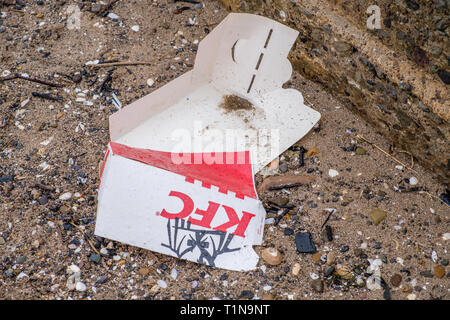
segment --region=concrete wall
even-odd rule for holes
[[[248,0],[221,0],[225,7],[231,11],[260,14],[274,19],[298,30],[300,34],[290,54],[290,60],[296,70],[306,77],[320,83],[349,108],[361,116],[394,142],[397,147],[413,154],[419,163],[435,172],[441,181],[448,185],[450,168],[449,127],[450,110],[449,89],[449,41],[450,25],[449,20],[450,0],[377,0]],[[380,29],[369,29],[366,22],[374,12],[365,13],[369,5],[377,5],[380,10]]]

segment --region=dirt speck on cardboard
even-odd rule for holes
[[[252,103],[246,99],[238,96],[236,95],[224,95],[223,100],[219,106],[219,107],[223,108],[226,112],[227,113],[240,110],[254,110],[254,107]]]

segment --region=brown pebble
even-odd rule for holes
[[[436,265],[434,268],[434,275],[438,278],[440,279],[444,277],[445,273],[445,269],[444,267],[440,265]]]
[[[373,223],[373,224],[377,225],[381,222],[386,218],[387,214],[385,211],[379,209],[375,209],[370,212],[370,217]]]
[[[147,276],[150,272],[149,268],[143,267],[145,268],[140,268],[138,271],[139,274],[143,276]]]
[[[394,287],[398,287],[400,284],[402,280],[402,276],[399,274],[394,274],[391,278],[390,283],[391,281],[391,283]]]
[[[295,263],[292,268],[292,273],[294,276],[298,276],[300,272],[301,268],[300,264],[299,263]]]
[[[312,259],[314,263],[320,263],[322,254],[321,252],[318,252],[312,255]]]
[[[311,281],[311,287],[314,291],[318,293],[322,293],[324,288],[324,285],[322,280],[318,279]]]
[[[262,251],[261,256],[264,261],[270,265],[277,265],[281,263],[282,259],[281,253],[275,248],[271,247],[269,248],[267,248]]]
[[[312,148],[307,151],[309,152],[306,152],[306,156],[309,157],[319,154],[319,152],[317,148]]]
[[[335,261],[335,253],[332,251],[330,251],[327,255],[327,260],[326,264],[328,265],[332,265]]]
[[[273,295],[269,294],[263,294],[261,298],[263,300],[274,300],[274,299]]]

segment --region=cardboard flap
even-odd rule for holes
[[[259,96],[281,87],[290,77],[292,70],[290,63],[287,58],[290,49],[297,37],[298,32],[277,22],[267,18],[255,15],[231,13],[200,43],[192,79],[209,78],[217,88],[226,88],[231,92],[243,96]]]

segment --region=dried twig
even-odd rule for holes
[[[21,79],[25,80],[42,84],[53,87],[63,87],[63,85],[50,82],[36,78],[23,76],[17,73],[15,73],[11,75],[6,77],[0,78],[0,82],[5,81],[17,79]]]
[[[434,195],[433,195],[427,191],[423,190],[419,191],[420,194],[424,193],[428,195],[432,198],[434,198],[440,201],[446,205],[449,206],[447,203],[440,198]]]
[[[62,97],[60,96],[53,96],[49,94],[46,93],[32,92],[32,96],[53,101],[58,101],[62,100]]]
[[[89,244],[96,254],[100,254],[100,253],[95,247],[92,243],[88,236],[87,235],[82,228],[81,228],[71,221],[70,224],[73,226],[82,233],[85,238]]]
[[[413,155],[409,152],[402,150],[396,151],[398,153],[404,153],[408,154],[411,158],[411,168],[413,168],[414,164],[414,159]]]
[[[362,140],[366,142],[377,149],[384,153],[384,154],[388,156],[395,161],[400,164],[404,167],[413,171],[417,173],[417,171],[407,165],[399,160],[395,157],[390,154],[378,146],[374,143],[369,141],[361,135],[357,135],[357,138]]]
[[[138,65],[149,65],[152,63],[150,62],[139,62],[127,61],[123,61],[121,62],[115,62],[105,63],[101,63],[90,65],[90,67],[102,67],[115,66],[119,66]]]
[[[284,209],[282,213],[281,213],[277,216],[275,217],[274,221],[274,225],[278,225],[278,224],[283,217],[287,215],[286,214],[291,210],[289,208],[285,208],[287,209]]]
[[[321,229],[325,226],[328,221],[333,213],[335,212],[335,210],[331,210],[328,215],[324,222],[323,223],[321,227]]]

